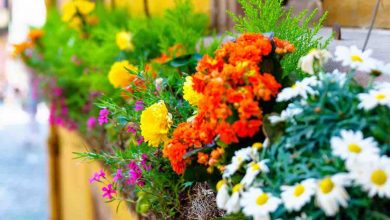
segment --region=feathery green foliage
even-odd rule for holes
[[[236,23],[235,29],[239,32],[249,32],[260,33],[273,32],[275,36],[281,39],[290,41],[295,47],[296,51],[293,53],[288,55],[283,59],[282,64],[284,71],[284,76],[293,72],[300,78],[302,77],[302,72],[298,69],[297,65],[300,57],[306,54],[313,48],[326,48],[333,36],[330,36],[326,39],[317,36],[318,32],[327,16],[327,12],[322,16],[317,23],[313,22],[314,17],[318,11],[316,10],[309,14],[307,10],[303,11],[296,16],[293,15],[292,9],[285,10],[282,6],[282,0],[238,0],[244,10],[245,16],[240,16],[230,13],[230,15]]]

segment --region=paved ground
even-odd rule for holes
[[[0,185],[0,220],[41,220],[48,219],[48,203],[47,164],[46,145],[47,129],[47,125],[41,124],[37,124],[33,127],[30,123],[26,123],[28,119],[28,115],[16,108],[6,108],[0,102]]]

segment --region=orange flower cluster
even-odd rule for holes
[[[18,44],[14,44],[13,47],[13,54],[11,54],[15,57],[19,55],[23,56],[22,57],[22,58],[26,58],[25,53],[26,50],[32,48],[44,34],[42,30],[38,29],[33,29],[28,33],[27,40],[24,42],[22,42]]]
[[[187,163],[191,162],[190,158],[184,161],[183,156],[192,149],[201,148],[215,142],[223,142],[222,146],[238,142],[240,138],[252,137],[259,132],[262,122],[262,114],[261,103],[269,101],[276,96],[281,86],[271,73],[262,72],[263,58],[274,55],[276,49],[280,54],[290,52],[295,48],[286,41],[275,39],[273,44],[272,40],[260,34],[248,34],[241,35],[235,42],[228,42],[215,52],[215,58],[206,55],[199,61],[196,72],[192,77],[194,90],[203,95],[198,104],[198,112],[192,121],[180,124],[175,130],[171,139],[166,143],[163,153],[170,161],[174,171],[180,174],[184,172]],[[204,153],[198,153],[198,163],[214,167],[220,157],[215,151],[210,157]]]

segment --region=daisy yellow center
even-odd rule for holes
[[[241,163],[243,162],[243,158],[240,156],[238,156],[237,159],[238,162]]]
[[[221,180],[218,182],[216,188],[218,192],[222,186],[226,183],[226,180],[222,179],[224,180]]]
[[[371,181],[376,185],[380,186],[384,185],[387,181],[387,175],[383,170],[379,169],[377,170],[376,170],[372,173],[371,177]]]
[[[304,192],[305,190],[304,186],[301,184],[299,184],[295,187],[294,192],[294,196],[297,197],[301,196]]]
[[[258,150],[262,148],[263,146],[263,144],[259,142],[255,143],[251,146],[255,149]]]
[[[361,153],[362,150],[360,146],[356,144],[349,144],[348,147],[348,149],[350,152],[358,154]]]
[[[333,189],[334,188],[334,184],[331,179],[332,178],[328,177],[324,179],[320,182],[319,186],[321,191],[325,194],[326,194],[330,193]]]
[[[290,88],[295,89],[297,89],[298,85],[296,84],[295,84]]]
[[[378,94],[375,96],[376,100],[380,101],[385,99],[386,98],[385,94],[381,93],[382,94]]]
[[[363,62],[363,59],[358,55],[352,55],[351,57],[352,61],[357,62]]]
[[[239,192],[243,187],[243,185],[241,184],[236,184],[233,188],[233,190],[232,188],[233,193]]]
[[[269,199],[269,197],[266,193],[262,193],[261,195],[257,197],[256,202],[257,205],[261,206],[265,204],[266,204]]]
[[[260,170],[261,167],[260,166],[258,163],[255,163],[251,165],[251,169],[254,171],[256,171]]]

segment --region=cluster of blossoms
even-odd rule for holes
[[[63,5],[62,13],[62,20],[67,23],[68,23],[70,27],[76,29],[80,30],[84,25],[88,24],[92,25],[97,24],[98,20],[96,16],[92,16],[90,15],[93,11],[95,8],[95,4],[93,1],[85,0],[72,0]]]
[[[25,59],[32,56],[32,49],[35,45],[39,44],[39,40],[43,37],[44,33],[42,30],[38,29],[32,29],[28,34],[27,39],[26,41],[16,44],[13,45],[13,54],[12,52],[13,57],[21,56],[22,59]]]
[[[163,152],[164,156],[168,157],[175,172],[179,174],[183,173],[190,159],[184,159],[185,154],[192,149],[199,149],[206,146],[212,147],[217,143],[223,143],[220,145],[227,145],[238,142],[240,138],[253,137],[259,130],[262,124],[262,113],[261,104],[270,100],[276,96],[281,86],[269,70],[264,69],[263,62],[266,58],[276,53],[281,54],[292,52],[294,48],[290,43],[275,38],[271,39],[260,34],[243,34],[234,42],[228,42],[215,52],[215,58],[206,55],[199,62],[194,75],[187,78],[184,87],[184,98],[197,108],[196,115],[178,126],[174,131],[171,139],[165,144]],[[212,167],[217,165],[216,161],[219,157],[218,152],[213,150],[215,156],[208,157],[210,161],[206,162],[205,152],[198,154],[198,160]]]
[[[335,158],[341,159],[345,168],[330,174],[321,174],[314,172],[314,176],[308,176],[288,185],[281,184],[280,189],[273,189],[271,194],[265,190],[271,188],[263,178],[255,178],[261,173],[274,172],[266,164],[267,160],[259,160],[266,154],[259,155],[251,148],[247,148],[236,151],[231,163],[225,169],[222,180],[218,183],[217,205],[229,213],[235,213],[241,210],[246,216],[252,216],[256,219],[270,218],[270,214],[275,212],[282,204],[289,213],[302,211],[314,199],[314,205],[319,208],[329,217],[333,217],[339,212],[341,207],[346,208],[350,205],[349,201],[353,199],[351,195],[352,189],[361,189],[371,198],[376,197],[390,199],[390,159],[386,152],[385,147],[381,148],[379,142],[373,137],[368,137],[360,130],[353,130],[343,129],[328,139],[329,145],[323,151],[329,150],[329,155],[322,155],[321,157],[330,159]],[[323,88],[329,86],[326,82],[337,84],[341,88],[347,89],[346,84],[350,82],[350,76],[335,70],[333,73],[320,73],[297,82],[291,87],[285,88],[279,93],[277,98],[278,102],[297,100],[297,102],[291,102],[285,110],[279,115],[273,115],[268,118],[274,124],[289,120],[291,127],[297,125],[294,117],[304,113],[305,107],[309,107],[307,103],[317,100]],[[373,112],[376,108],[385,108],[390,111],[390,83],[376,83],[365,93],[356,93],[354,100],[357,111]],[[365,68],[370,71],[371,75],[376,76],[389,73],[387,69],[382,69],[379,75],[377,70],[373,74],[374,66],[368,65],[374,63],[372,59],[352,46],[349,61],[340,60],[354,69]],[[321,62],[321,66],[313,67],[317,72],[331,55],[327,52],[313,51],[301,61],[301,66],[308,59],[312,60],[311,65],[317,65]],[[246,172],[239,183],[235,184],[236,178],[232,178],[242,167],[246,167]],[[338,52],[347,50],[338,48],[336,53],[337,61],[346,54]],[[361,56],[369,62],[358,61],[354,56]],[[285,152],[289,151],[292,146],[286,146]],[[325,110],[318,107],[318,113]],[[323,97],[334,97],[329,94]],[[282,182],[288,182],[287,177]],[[305,66],[304,69],[312,69]],[[322,59],[314,62],[315,59]],[[303,157],[302,161],[306,161]]]
[[[106,186],[102,188],[103,194],[102,193],[103,198],[113,199],[116,193],[116,189],[119,183],[126,185],[137,185],[141,187],[145,185],[143,178],[143,172],[147,172],[151,170],[151,165],[148,157],[146,154],[142,154],[140,160],[131,160],[128,164],[126,170],[122,169],[117,169],[111,183],[106,177],[106,173],[102,170],[93,174],[89,181],[90,183],[99,182],[104,183]]]
[[[123,31],[116,33],[116,43],[119,49],[123,51],[132,51],[134,50],[134,46],[132,42],[132,33],[124,31]]]

